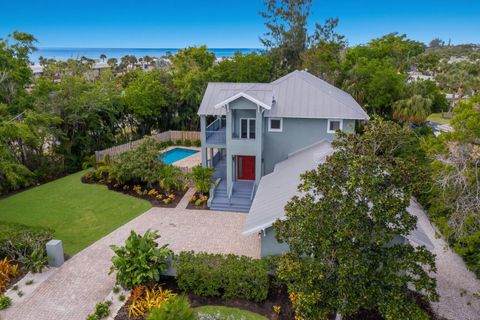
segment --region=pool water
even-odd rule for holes
[[[161,160],[166,164],[171,164],[179,160],[183,159],[192,155],[198,152],[197,150],[186,149],[182,148],[175,148],[166,152],[161,156]]]

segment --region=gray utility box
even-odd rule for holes
[[[51,239],[46,245],[46,249],[48,258],[48,262],[49,266],[54,267],[60,267],[64,262],[64,255],[62,242],[61,240],[57,240]]]

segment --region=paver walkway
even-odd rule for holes
[[[413,200],[411,204],[412,212],[417,216],[419,226],[424,230],[434,245],[433,253],[436,255],[436,261],[437,271],[436,275],[437,283],[437,289],[440,296],[440,301],[432,304],[435,311],[440,315],[448,319],[457,320],[476,320],[480,319],[480,297],[473,295],[480,292],[480,282],[473,273],[468,270],[462,258],[453,252],[442,238],[435,238],[436,229],[432,225],[422,207]]]
[[[109,246],[113,244],[121,245],[128,236],[131,229],[143,234],[148,228],[158,230],[161,237],[158,242],[162,244],[168,243],[174,252],[189,250],[223,253],[234,253],[258,258],[260,254],[260,241],[256,235],[246,237],[241,234],[246,216],[245,214],[185,209],[188,200],[194,191],[190,189],[176,208],[153,208],[93,244],[70,259],[42,284],[28,297],[21,304],[13,305],[0,315],[0,320],[84,320],[93,310],[96,303],[102,301],[110,292],[115,282],[114,275],[108,275],[111,262],[112,252]]]

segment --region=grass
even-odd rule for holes
[[[223,317],[226,318],[229,316],[233,316],[236,319],[240,319],[251,320],[267,320],[267,318],[259,314],[250,311],[227,307],[221,306],[203,306],[193,309],[197,312],[205,314],[214,315],[218,313]]]
[[[451,119],[451,115],[450,115],[446,112],[444,113],[446,117],[442,117],[442,113],[432,113],[428,118],[427,116],[427,121],[435,122],[441,124],[449,124]]]
[[[55,238],[62,240],[65,252],[69,255],[73,255],[147,210],[151,207],[150,202],[108,190],[106,186],[90,184],[84,184],[79,180],[86,170],[73,174],[0,200],[0,221],[14,222],[32,226],[45,226],[55,230]]]

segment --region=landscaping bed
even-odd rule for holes
[[[209,197],[209,193],[203,194],[204,193],[195,192],[195,194],[190,198],[187,206],[186,209],[201,210],[209,210],[209,208],[207,204]]]
[[[258,314],[262,315],[270,319],[275,318],[274,306],[280,306],[280,313],[278,319],[290,320],[294,318],[293,312],[287,291],[285,287],[272,285],[269,291],[267,299],[264,301],[259,303],[243,299],[226,299],[219,297],[204,297],[191,294],[186,294],[191,305],[194,308],[202,306],[222,306],[236,308],[249,311]],[[158,283],[165,289],[171,290],[173,293],[182,294],[183,292],[178,286],[175,277],[163,276]],[[128,301],[123,305],[114,319],[117,320],[142,320],[146,318],[128,318],[128,309],[132,302]]]
[[[118,192],[148,201],[155,207],[162,207],[175,208],[183,197],[188,189],[174,190],[167,192],[160,187],[158,183],[155,183],[149,188],[146,183],[142,182],[138,183],[118,183],[115,179],[109,180],[97,181],[90,179],[84,175],[81,179],[83,183],[98,184],[106,185],[109,190]]]

